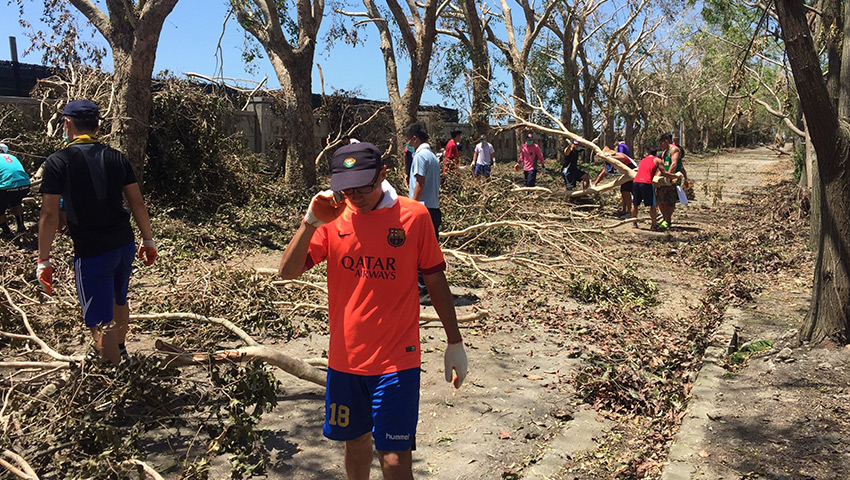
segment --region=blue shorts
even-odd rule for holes
[[[656,206],[654,187],[652,184],[644,183],[633,183],[633,204],[635,207],[639,206],[643,200],[644,205],[648,207]]]
[[[113,304],[122,305],[126,304],[130,276],[136,251],[135,242],[131,242],[125,246],[95,257],[82,258],[76,257],[74,263],[76,289],[86,326],[90,328],[110,323],[113,319]]]
[[[474,167],[474,175],[478,176],[482,175],[488,178],[491,174],[491,166],[489,165],[476,164]]]
[[[415,446],[415,436],[418,420],[420,377],[420,368],[413,368],[393,373],[371,376],[355,375],[328,369],[326,391],[324,436],[332,440],[345,441],[353,440],[371,431],[373,435],[376,450],[382,451],[405,451]]]

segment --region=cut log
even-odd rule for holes
[[[205,365],[215,363],[234,362],[238,363],[253,360],[260,360],[279,368],[289,374],[324,387],[326,383],[326,373],[309,365],[304,361],[287,355],[275,348],[262,345],[242,347],[235,349],[222,350],[211,354],[203,353],[188,353],[158,338],[155,344],[158,352],[166,355],[168,366]]]

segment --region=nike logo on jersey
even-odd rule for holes
[[[348,236],[352,234],[354,232],[338,232],[339,237],[342,238],[346,236]]]

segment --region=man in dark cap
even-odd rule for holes
[[[349,479],[368,479],[373,456],[372,443],[374,439],[384,478],[412,479],[412,459],[418,414],[421,363],[416,272],[421,269],[435,309],[443,324],[447,337],[444,361],[446,381],[451,382],[455,371],[454,387],[459,388],[466,376],[467,360],[458,326],[452,297],[444,272],[445,264],[427,208],[418,201],[398,195],[388,182],[380,151],[371,143],[361,143],[342,147],[333,154],[330,189],[314,196],[299,227],[282,256],[278,272],[285,279],[294,279],[313,266],[327,259],[329,321],[330,331],[324,433],[327,438],[345,442],[345,468]]]
[[[121,153],[100,143],[96,137],[99,127],[99,108],[90,100],[72,100],[63,109],[63,133],[68,146],[49,156],[45,163],[41,189],[43,199],[39,225],[37,276],[49,295],[53,291],[53,267],[50,261],[50,252],[58,227],[60,197],[63,201],[69,234],[73,240],[75,283],[85,322],[93,337],[93,347],[99,355],[115,364],[132,361],[125,346],[129,320],[128,289],[133,260],[136,254],[147,266],[153,263],[157,255],[148,214],[134,173],[127,158]],[[141,233],[142,243],[136,251],[135,235],[129,220],[131,213]],[[125,198],[130,208],[130,214],[122,207]]]

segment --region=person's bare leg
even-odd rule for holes
[[[125,343],[129,327],[129,303],[125,303],[125,305],[120,305],[113,303],[113,321],[114,323],[113,328],[116,334],[117,343],[120,344]]]
[[[25,230],[25,226],[23,220],[23,208],[20,204],[10,208],[9,211],[14,215],[18,229],[18,233],[21,233]]]
[[[634,221],[636,221],[638,216],[638,206],[636,205],[632,205],[631,210],[631,214],[633,222]]]
[[[96,348],[102,357],[108,360],[117,366],[120,361],[120,356],[117,342],[115,332],[107,326],[108,327],[90,327],[90,331]]]
[[[621,192],[622,202],[622,212],[626,213],[630,211],[631,207],[632,199],[631,192],[627,192],[623,191],[625,192]]]
[[[659,203],[658,206],[661,211],[662,216],[665,221],[669,224],[671,222],[674,206],[671,204],[663,203]]]
[[[345,441],[345,467],[347,476],[349,480],[368,480],[372,461],[372,434],[369,432],[353,440]]]
[[[384,480],[413,480],[412,467],[412,453],[409,449],[405,451],[379,451],[378,454],[383,474]]]
[[[655,205],[654,205],[649,208],[651,223],[651,227],[656,227],[657,225],[657,209]]]

